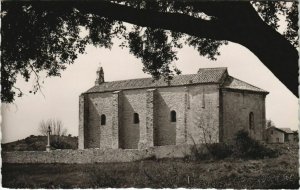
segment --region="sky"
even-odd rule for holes
[[[68,130],[67,134],[78,136],[79,108],[79,95],[93,86],[96,78],[96,71],[100,63],[104,70],[105,81],[109,81],[151,77],[143,72],[141,60],[136,58],[129,53],[128,49],[121,49],[116,43],[111,50],[102,48],[96,48],[92,46],[88,46],[86,50],[86,54],[80,55],[73,65],[68,66],[66,70],[62,72],[61,77],[44,78],[42,91],[34,95],[27,92],[32,88],[32,83],[26,83],[22,78],[18,78],[16,86],[24,90],[26,94],[22,98],[17,98],[13,104],[2,104],[2,121],[1,125],[2,135],[2,143],[9,142],[24,138],[31,135],[39,135],[38,127],[40,122],[51,118],[55,118],[63,122],[63,126]],[[199,55],[197,51],[190,47],[185,47],[178,51],[179,60],[174,62],[177,67],[182,71],[182,74],[195,74],[199,68],[227,67],[230,75],[258,87],[271,92],[266,98],[266,119],[271,119],[277,127],[287,127],[296,130],[298,127],[298,99],[267,69],[255,55],[246,48],[238,44],[230,43],[220,48],[221,55],[217,57],[217,61],[212,61]]]

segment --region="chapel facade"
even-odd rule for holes
[[[108,149],[141,149],[156,146],[226,142],[232,141],[236,132],[242,129],[248,131],[251,136],[257,140],[263,140],[263,132],[265,125],[265,99],[268,92],[233,77],[228,74],[227,68],[211,68],[199,69],[196,74],[183,75],[175,76],[171,81],[167,82],[162,79],[156,81],[151,78],[134,79],[128,80],[105,82],[102,67],[97,70],[97,78],[94,86],[90,89],[79,96],[79,149],[95,148]]]

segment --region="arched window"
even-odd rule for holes
[[[101,125],[106,125],[106,117],[103,113],[101,116]]]
[[[138,113],[134,113],[133,117],[134,116],[133,118],[134,124],[138,124],[139,122],[139,114]]]
[[[254,129],[254,116],[253,112],[250,112],[249,115],[249,129]]]
[[[170,113],[171,122],[176,122],[176,111],[172,110]]]

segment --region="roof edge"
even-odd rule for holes
[[[291,130],[293,129],[288,128],[293,132],[289,133],[285,131],[280,128],[279,128],[272,126],[271,128],[270,126],[267,130],[272,128],[281,132],[289,134],[291,134],[295,132]]]
[[[263,89],[253,85],[249,83],[242,80],[236,78],[230,75],[227,76],[230,77],[233,79],[246,84],[250,86],[261,90],[261,91],[246,89],[238,89],[234,88],[226,87],[221,86],[222,89],[226,89],[240,91],[246,91],[260,93],[264,93],[266,95],[270,93],[270,92],[267,91]],[[224,84],[223,82],[222,86]]]
[[[258,91],[246,89],[238,89],[230,88],[222,87],[219,89],[224,90],[231,91],[242,92],[246,92],[244,91],[248,92],[262,94],[267,95],[270,93],[266,91]]]

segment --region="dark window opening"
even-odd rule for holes
[[[172,110],[170,113],[171,121],[172,122],[176,122],[176,111]]]
[[[290,141],[289,140],[289,136],[290,135],[286,134],[284,136],[286,142]]]
[[[138,124],[139,122],[139,114],[138,113],[134,113],[134,124]]]
[[[249,117],[249,127],[252,131],[254,128],[254,116],[253,112],[250,112]]]
[[[106,125],[106,117],[103,113],[101,116],[101,125]]]

